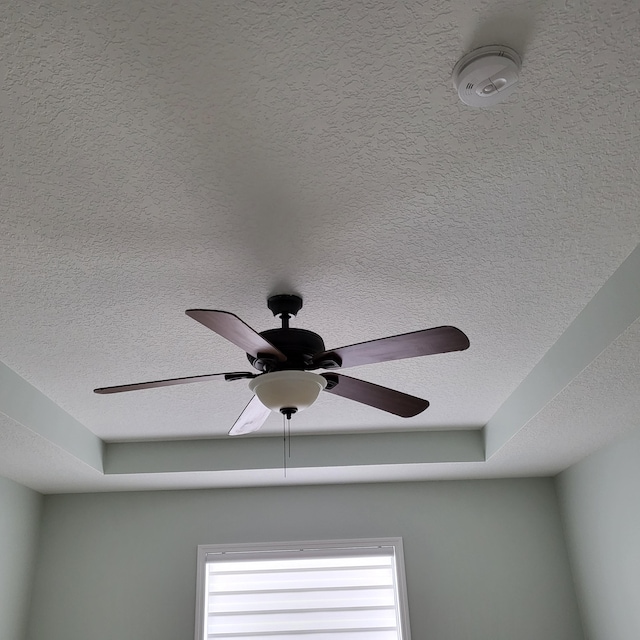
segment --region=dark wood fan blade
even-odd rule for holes
[[[232,427],[228,435],[233,436],[242,435],[256,431],[264,424],[271,411],[261,403],[257,396],[255,395],[245,408]]]
[[[189,316],[228,340],[256,358],[260,355],[270,355],[281,361],[286,360],[286,356],[236,315],[228,312],[215,310],[191,309],[184,312]]]
[[[169,386],[203,381],[218,380],[222,379],[227,380],[234,380],[248,378],[252,378],[256,375],[248,372],[233,372],[229,373],[220,373],[170,379],[107,387],[94,389],[94,393],[101,394],[107,394]]]
[[[342,368],[394,360],[464,350],[468,348],[470,343],[466,335],[457,328],[450,326],[442,326],[360,343],[326,351],[314,356],[314,362],[323,368],[335,368],[323,365],[333,359]]]
[[[371,406],[404,418],[413,417],[428,408],[429,401],[385,387],[337,373],[325,373],[320,375],[324,375],[328,383],[324,391]]]

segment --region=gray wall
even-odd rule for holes
[[[631,436],[616,442],[570,468],[558,477],[558,490],[563,510],[566,534],[587,636],[591,640],[638,640],[640,636],[640,429]]]
[[[35,567],[42,499],[41,495],[0,476],[0,639],[5,640],[23,640],[25,632],[32,579]]]
[[[194,619],[196,545],[206,543],[400,536],[404,539],[412,633],[414,640],[537,640],[544,638],[571,640],[582,638],[553,481],[549,479],[518,480],[198,491],[46,496],[43,523],[43,550],[38,567],[29,635],[29,640],[141,640],[187,640],[193,637]]]

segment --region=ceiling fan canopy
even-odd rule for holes
[[[209,380],[227,380],[250,379],[249,387],[255,394],[231,429],[228,435],[239,435],[252,432],[260,428],[272,410],[279,411],[288,417],[314,403],[322,390],[406,418],[416,416],[430,406],[428,401],[395,390],[341,374],[334,371],[348,367],[463,350],[469,348],[469,340],[463,332],[452,326],[437,327],[383,338],[327,350],[321,336],[308,330],[289,327],[289,321],[302,307],[302,298],[295,295],[278,295],[268,298],[268,308],[280,318],[283,326],[258,333],[237,316],[225,311],[197,309],[186,310],[186,314],[242,349],[253,367],[261,373],[243,372],[219,373],[99,388],[94,390],[97,394],[109,394]],[[312,373],[319,369],[329,369],[328,373]]]

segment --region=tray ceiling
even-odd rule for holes
[[[3,30],[2,184],[0,355],[8,382],[0,401],[0,473],[45,492],[554,474],[634,425],[640,345],[635,315],[617,289],[634,292],[635,249],[640,239],[638,148],[640,80],[627,74],[629,62],[640,58],[638,3],[593,1],[579,6],[479,1],[380,3],[119,2],[92,6],[71,0],[59,4],[19,3],[7,8]],[[472,341],[469,351],[350,369],[348,374],[429,399],[426,413],[405,421],[328,394],[293,420],[294,438],[310,446],[306,463],[283,479],[278,457],[264,462],[282,428],[280,416],[271,416],[259,437],[229,442],[226,433],[251,396],[245,382],[197,384],[99,397],[93,387],[248,368],[244,354],[183,314],[190,307],[231,310],[259,331],[277,326],[265,303],[269,293],[302,294],[305,305],[293,324],[320,333],[329,347],[445,324],[461,327]],[[449,77],[457,58],[475,46],[495,43],[511,45],[523,55],[521,86],[507,102],[487,111],[461,105]],[[546,355],[565,364],[585,346],[579,315],[596,296],[610,293],[617,302],[594,312],[598,350],[543,397],[526,383]],[[508,423],[494,448],[486,428],[514,396],[536,409],[527,420]],[[184,442],[204,443],[231,462],[209,469]],[[330,447],[359,445],[363,459],[348,465]],[[152,447],[180,446],[184,464],[168,471],[162,457],[179,451]],[[434,455],[411,458],[413,436]],[[20,397],[30,397],[32,412],[15,405]],[[397,451],[390,452],[386,434],[397,434]]]

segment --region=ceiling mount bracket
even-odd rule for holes
[[[303,306],[303,302],[301,296],[286,294],[282,294],[269,297],[267,303],[274,316],[280,316],[282,323],[282,328],[289,329],[289,320],[291,316],[296,316],[298,312]]]

